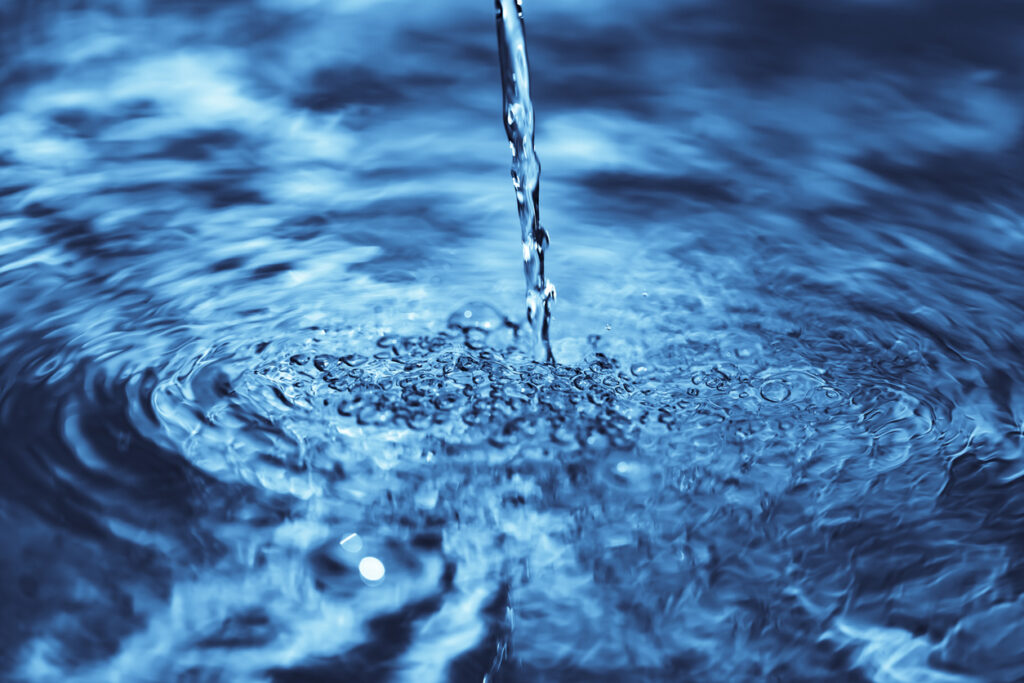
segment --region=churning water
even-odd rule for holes
[[[531,122],[515,55],[499,73],[491,6],[484,1],[51,2],[0,5],[0,603],[0,678],[70,681],[1016,681],[1024,677],[1024,224],[1022,120],[1024,8],[994,0],[961,3],[766,0],[584,1],[527,5],[539,147],[545,158],[545,214],[560,247],[549,253],[537,217]],[[543,255],[561,287],[550,363],[535,361],[518,272],[525,261],[536,321],[548,319]],[[525,252],[516,246],[498,76],[504,76],[507,133],[513,140]],[[502,50],[524,50],[520,31]]]

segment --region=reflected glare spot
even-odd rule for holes
[[[377,583],[383,580],[385,573],[385,568],[382,562],[378,559],[368,555],[361,560],[358,567],[361,577],[367,582],[371,584]]]

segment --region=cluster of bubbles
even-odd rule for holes
[[[575,662],[580,677],[597,671],[706,672],[745,678],[858,668],[868,673],[893,666],[904,675],[924,672],[938,656],[959,663],[970,621],[921,636],[914,625],[932,585],[966,570],[970,562],[943,551],[966,527],[934,519],[975,512],[944,507],[975,478],[952,478],[946,460],[968,447],[952,384],[947,397],[925,389],[941,385],[941,357],[901,341],[830,333],[831,349],[843,362],[790,350],[783,336],[770,348],[735,331],[680,335],[630,356],[595,336],[577,363],[540,363],[522,349],[520,329],[490,305],[473,303],[456,310],[443,331],[416,335],[315,329],[299,343],[256,344],[248,356],[193,364],[154,387],[152,403],[164,429],[190,461],[219,479],[246,482],[267,493],[288,495],[291,526],[299,519],[319,530],[304,541],[309,565],[296,575],[311,599],[345,610],[360,589],[398,596],[398,603],[373,598],[360,618],[367,627],[386,617],[422,624],[407,652],[395,650],[396,661],[414,660],[442,634],[477,628],[474,671],[492,671],[511,658],[525,675]],[[908,555],[879,553],[893,545],[940,558],[903,580]],[[910,622],[860,629],[884,603]],[[455,647],[438,656],[455,668],[468,655]],[[762,622],[768,608],[793,616],[769,627]],[[818,649],[799,645],[811,633],[825,633]],[[913,489],[928,503],[908,508],[905,495]],[[275,618],[286,624],[298,617],[284,605]],[[895,576],[899,590],[873,576]],[[985,550],[1004,563],[1004,547]],[[714,658],[703,654],[702,643],[713,643]],[[727,673],[719,670],[725,652],[731,659]],[[979,620],[991,605],[978,602]]]
[[[810,406],[839,403],[840,394],[816,378],[800,373],[762,378],[730,361],[694,369],[682,383],[672,357],[664,367],[640,362],[625,364],[598,349],[598,337],[589,340],[594,350],[576,365],[535,362],[516,345],[518,329],[492,307],[473,303],[452,315],[448,330],[433,335],[409,336],[384,335],[377,339],[375,348],[364,353],[300,353],[262,363],[248,379],[263,382],[285,406],[330,415],[328,422],[364,432],[368,429],[408,430],[430,435],[434,454],[478,456],[481,448],[510,457],[564,458],[572,452],[627,451],[637,448],[643,433],[668,433],[721,422],[730,411],[741,407],[755,413],[766,405],[807,401]]]
[[[952,404],[917,390],[916,382],[932,383],[928,356],[893,343],[839,340],[871,367],[816,365],[719,335],[682,335],[625,360],[595,336],[578,363],[540,363],[522,350],[518,327],[489,305],[475,303],[458,309],[443,332],[415,335],[313,330],[303,342],[253,343],[234,355],[204,355],[138,385],[138,428],[170,445],[220,483],[249,494],[225,505],[229,522],[206,530],[235,558],[218,568],[209,582],[179,586],[183,596],[241,575],[264,600],[210,600],[213,644],[244,635],[262,643],[253,671],[329,653],[354,666],[493,672],[513,666],[522,673],[565,670],[567,676],[586,677],[598,671],[641,671],[649,680],[671,671],[754,678],[809,670],[823,676],[837,666],[879,671],[902,642],[900,670],[909,675],[940,655],[955,664],[972,652],[973,622],[952,620],[937,634],[918,636],[914,620],[934,583],[967,570],[968,563],[951,553],[902,581],[896,594],[873,574],[900,577],[911,551],[887,556],[878,549],[896,546],[934,553],[963,529],[932,518],[970,512],[974,498],[953,512],[942,507],[981,480],[970,467],[948,472],[939,453],[961,449]],[[140,654],[158,640],[189,633],[172,605],[128,651]],[[907,622],[883,631],[860,628],[884,602]],[[906,507],[906,491],[927,489],[928,506]],[[382,624],[403,623],[409,634],[400,643]],[[345,618],[345,628],[326,638],[323,623]],[[799,645],[811,633],[825,633],[818,649]],[[792,616],[766,627],[767,609]],[[992,605],[979,601],[972,619],[984,620]],[[994,546],[985,551],[1002,567],[1004,549]],[[271,643],[262,633],[284,633]]]

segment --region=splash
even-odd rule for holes
[[[537,359],[549,362],[554,360],[549,337],[551,306],[555,298],[555,286],[546,278],[544,258],[549,242],[548,234],[539,222],[539,193],[540,163],[534,148],[534,111],[530,96],[529,75],[521,2],[517,0],[495,0],[496,18],[503,89],[504,124],[513,154],[511,173],[515,189],[522,234],[522,242],[526,288],[527,319],[531,330],[534,353]]]

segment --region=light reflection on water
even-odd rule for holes
[[[1021,460],[1022,236],[1020,218],[1021,10],[995,1],[955,4],[740,2],[526,4],[539,149],[545,160],[545,221],[559,237],[546,265],[560,284],[552,366],[534,363],[514,343],[522,293],[521,260],[509,191],[492,8],[487,2],[275,2],[251,3],[10,3],[0,10],[0,425],[0,506],[6,551],[0,560],[0,664],[7,676],[39,680],[673,680],[1014,681],[1024,677]]]

